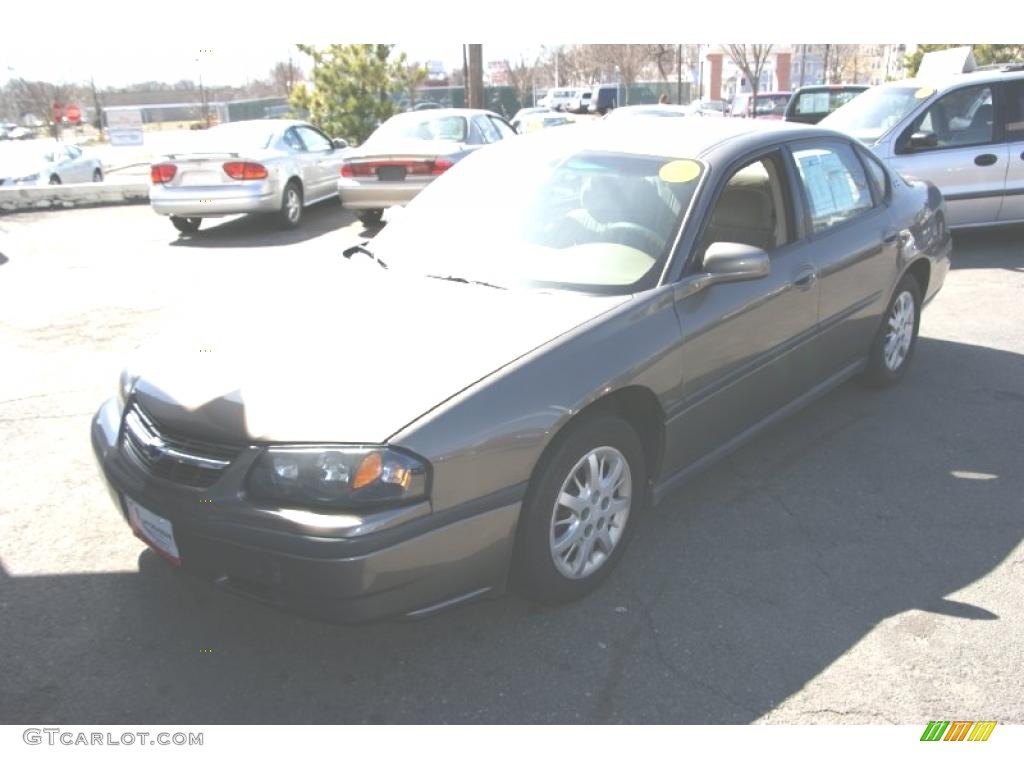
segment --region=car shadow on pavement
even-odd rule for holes
[[[1024,273],[1024,225],[1009,225],[1003,227],[963,230],[954,233],[954,246],[951,264],[952,269],[976,269],[1001,268]]]
[[[0,577],[0,677],[5,681],[0,723],[161,723],[605,722],[748,723],[770,712],[864,640],[882,622],[896,622],[897,647],[887,649],[884,670],[898,668],[907,685],[929,688],[935,671],[951,663],[942,643],[928,643],[943,621],[982,622],[999,632],[998,612],[954,594],[994,571],[1024,538],[1024,483],[1015,449],[1024,430],[1024,356],[993,349],[921,337],[914,364],[899,387],[877,391],[848,383],[742,448],[646,514],[619,567],[596,593],[579,603],[558,607],[536,606],[513,596],[461,607],[421,621],[342,626],[307,620],[229,595],[181,573],[147,550],[138,557],[138,572]],[[970,668],[971,684],[982,690],[1002,672],[980,666]],[[872,695],[838,688],[828,704],[839,712],[854,708],[843,696]],[[860,667],[855,682],[867,684],[870,670]],[[886,719],[886,700],[874,705]]]
[[[282,229],[275,215],[246,215],[229,219],[206,219],[199,231],[193,234],[182,234],[171,242],[172,246],[212,248],[232,248],[288,245],[306,241],[352,225],[356,220],[352,213],[341,208],[336,199],[329,199],[305,208],[303,217],[297,228],[292,230]]]

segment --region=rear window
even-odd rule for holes
[[[221,124],[196,135],[197,144],[203,149],[210,150],[232,150],[230,151],[261,149],[268,147],[274,134],[274,126],[258,121]]]
[[[415,115],[407,113],[391,118],[378,128],[366,143],[384,140],[404,139],[423,140],[444,140],[462,142],[466,140],[467,132],[467,122],[464,117],[457,115],[434,116],[426,115]]]
[[[798,115],[810,115],[827,114],[837,109],[861,93],[862,90],[849,89],[847,90],[834,90],[814,92],[805,92],[800,94],[794,103],[792,113]]]

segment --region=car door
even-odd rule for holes
[[[793,198],[794,178],[780,147],[742,160],[730,168],[709,207],[687,269],[688,274],[700,273],[703,253],[713,242],[737,242],[763,248],[770,256],[770,273],[758,279],[719,283],[693,293],[685,276],[678,286],[675,303],[682,333],[682,394],[669,416],[666,468],[675,472],[692,465],[710,452],[725,445],[815,386],[815,371],[807,343],[814,334],[818,310],[818,286],[814,277],[813,252],[804,239]]]
[[[1007,140],[1008,163],[1003,203],[999,215],[1000,222],[1017,222],[1024,221],[1024,77],[1007,81],[1003,86],[1003,116],[1004,135]]]
[[[795,167],[809,245],[813,248],[816,276],[819,283],[819,329],[811,347],[818,378],[823,380],[838,374],[867,355],[889,297],[888,291],[895,281],[899,244],[888,206],[891,190],[886,170],[847,141],[839,139],[815,139],[789,144],[790,154]],[[877,180],[881,173],[881,189]]]
[[[302,156],[303,174],[306,186],[305,196],[307,201],[317,200],[335,193],[342,160],[342,152],[334,147],[333,143],[326,135],[310,126],[301,125],[294,128],[306,149]]]
[[[950,226],[965,226],[992,223],[998,219],[1003,197],[1008,164],[1009,153],[994,120],[995,108],[995,85],[988,83],[956,88],[941,96],[908,125],[895,142],[892,167],[905,176],[925,179],[937,185],[946,199]]]
[[[68,177],[76,182],[92,182],[91,164],[83,156],[82,150],[76,146],[72,145],[65,145],[65,150],[67,154],[69,170]]]

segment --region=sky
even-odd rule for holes
[[[60,57],[44,46],[13,43],[0,49],[0,83],[13,77],[54,82],[86,82],[92,77],[100,88],[111,86],[115,87],[153,80],[173,83],[179,80],[198,81],[201,72],[203,83],[211,85],[244,85],[247,80],[266,78],[272,66],[278,61],[287,61],[289,56],[309,73],[310,61],[290,44],[231,44],[204,50],[177,44],[163,45],[158,55],[139,43],[123,43],[116,48],[86,45],[79,50],[62,49]],[[441,60],[450,68],[462,65],[461,45],[452,43],[426,44],[396,44],[412,61]],[[541,47],[535,43],[521,46],[506,44],[484,46],[484,62],[505,58],[517,59],[520,54],[536,55]]]

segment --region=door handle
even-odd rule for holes
[[[978,156],[974,159],[974,163],[979,166],[991,166],[997,162],[997,157],[993,154],[983,154]]]
[[[899,233],[895,232],[887,234],[883,237],[883,243],[889,245],[897,242],[900,238]]]
[[[805,291],[810,289],[816,281],[817,277],[816,271],[812,268],[809,268],[799,272],[792,285],[800,290]]]

